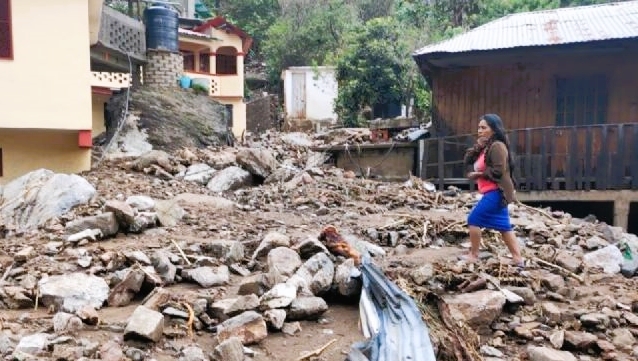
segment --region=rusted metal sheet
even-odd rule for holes
[[[522,47],[568,44],[617,39],[638,38],[638,1],[627,1],[623,2],[586,6],[563,8],[551,10],[511,14],[478,27],[451,39],[427,46],[415,52],[414,56],[445,53],[462,53],[474,51],[484,51]]]

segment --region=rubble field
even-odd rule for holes
[[[138,157],[107,159],[89,173],[67,176],[39,169],[0,188],[0,235],[4,244],[0,257],[0,352],[6,359],[97,360],[345,360],[352,343],[364,340],[359,324],[360,274],[354,259],[333,254],[317,237],[325,226],[335,225],[350,247],[369,257],[400,287],[413,298],[421,310],[439,360],[568,360],[635,360],[638,356],[638,289],[634,276],[638,267],[638,237],[602,223],[572,218],[569,214],[517,204],[509,207],[527,265],[522,273],[509,264],[509,254],[497,233],[485,232],[480,263],[469,265],[456,261],[470,247],[464,218],[478,196],[452,188],[443,192],[433,191],[430,183],[413,177],[401,183],[381,183],[326,165],[327,155],[309,150],[312,145],[332,142],[340,135],[312,137],[299,133],[280,134],[269,132],[235,147],[182,148],[170,153],[155,149]]]

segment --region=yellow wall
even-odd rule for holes
[[[83,129],[91,129],[90,72],[88,4],[86,0],[15,0],[11,1],[14,60],[0,60],[0,128]],[[72,143],[77,147],[77,141]]]
[[[214,89],[210,94],[212,98],[222,104],[233,104],[233,133],[238,138],[246,129],[246,105],[243,100],[244,90],[244,55],[237,55],[237,75],[214,75],[216,72],[215,65],[215,55],[210,57],[210,74],[205,74],[194,72],[185,72],[186,75],[192,78],[208,78],[215,84]],[[184,36],[179,36],[179,49],[195,51],[195,68],[199,69],[199,52],[216,52],[220,47],[229,46],[234,47],[238,53],[242,53],[242,40],[239,36],[215,29],[210,29],[208,34],[215,38],[210,40],[194,39]],[[208,48],[202,48],[203,44]]]
[[[236,137],[240,137],[246,128],[246,105],[243,101],[243,99],[214,99],[222,104],[233,104],[233,127],[232,129],[233,133]]]
[[[97,136],[106,131],[104,115],[105,103],[109,100],[110,96],[103,95],[99,94],[92,94],[92,136],[93,138]]]
[[[216,45],[213,49],[214,52],[218,47],[225,46],[232,46],[236,48],[238,52],[243,52],[243,48],[242,39],[238,36],[236,34],[228,33],[226,31],[210,28],[210,34],[213,38],[220,39],[216,41]]]
[[[0,179],[0,184],[4,184],[15,178],[40,168],[46,168],[59,173],[75,173],[91,169],[91,154],[90,149],[78,148],[78,131],[69,131],[0,129],[0,148],[2,148],[3,164],[3,175]]]

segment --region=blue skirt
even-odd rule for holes
[[[512,231],[509,214],[507,206],[503,206],[502,198],[503,196],[501,190],[494,190],[486,193],[482,197],[472,210],[468,217],[467,221],[468,225],[483,228],[491,229],[502,232]]]

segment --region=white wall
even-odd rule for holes
[[[336,75],[334,67],[291,67],[284,71],[284,101],[286,114],[291,114],[293,107],[293,99],[295,98],[292,73],[305,73],[305,112],[307,120],[316,121],[326,121],[324,120],[336,121],[337,116],[334,110],[334,105],[338,92],[338,87],[336,79]]]

